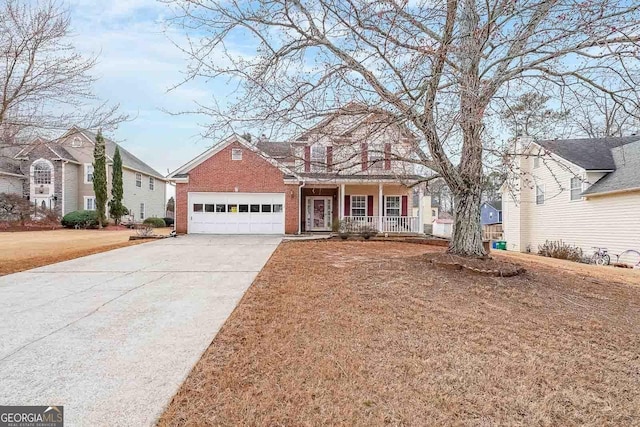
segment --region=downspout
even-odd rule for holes
[[[298,235],[301,235],[301,231],[302,219],[301,215],[302,211],[301,207],[302,201],[302,188],[306,186],[306,181],[303,180],[301,185],[299,185],[299,193],[298,202],[299,200],[298,207],[298,219],[299,217],[298,226]]]

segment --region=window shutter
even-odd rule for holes
[[[327,166],[327,171],[331,171],[332,170],[333,162],[333,153],[332,146],[327,146],[326,148],[326,152],[327,160],[326,158]]]
[[[364,171],[368,169],[368,145],[367,143],[363,143],[361,144],[362,150],[362,161],[361,159],[362,167],[362,171]]]
[[[310,172],[311,168],[310,158],[311,148],[310,146],[305,146],[304,157],[304,168],[305,172]]]
[[[386,170],[390,170],[391,168],[391,145],[390,143],[386,143],[384,147],[384,169]]]
[[[374,199],[373,195],[368,195],[367,198],[367,216],[373,216]]]
[[[401,198],[401,216],[407,216],[408,214],[408,197],[405,195],[404,194]]]
[[[344,198],[344,216],[350,216],[350,195],[345,195]]]

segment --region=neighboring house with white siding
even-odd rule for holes
[[[96,206],[93,188],[93,155],[96,134],[74,126],[60,138],[54,141],[36,140],[25,146],[14,155],[9,163],[15,175],[15,182],[21,183],[18,189],[14,183],[12,192],[22,194],[39,207],[51,209],[61,215],[78,210],[94,210]],[[109,198],[111,193],[113,156],[117,146],[121,155],[123,167],[123,203],[136,221],[151,217],[165,217],[166,179],[151,167],[118,144],[105,138],[107,161],[107,183]],[[0,191],[7,185],[2,180]],[[4,166],[3,171],[9,168]]]
[[[551,140],[542,141],[520,140],[517,145],[518,155],[514,161],[511,178],[506,181],[502,188],[504,237],[508,250],[537,252],[538,246],[547,240],[563,242],[581,247],[587,253],[591,253],[594,247],[604,247],[614,254],[619,254],[628,249],[640,250],[640,136],[587,139]]]

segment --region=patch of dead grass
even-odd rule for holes
[[[64,229],[59,230],[16,232],[0,232],[0,276],[26,270],[76,258],[136,244],[144,243],[144,241],[129,241],[129,237],[133,232],[129,230],[71,230]]]
[[[281,245],[195,367],[159,421],[159,425],[466,425],[637,425],[640,418],[640,289],[619,283],[598,284],[584,278],[546,269],[511,278],[482,277],[459,271],[444,271],[427,264],[420,255],[437,249],[421,245],[379,242],[294,242]]]

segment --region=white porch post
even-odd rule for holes
[[[378,189],[378,228],[381,233],[383,230],[383,211],[384,207],[383,192],[383,184],[379,182]]]
[[[345,188],[345,184],[341,184],[339,188],[339,192],[338,196],[339,200],[338,206],[339,204],[339,218],[341,222],[344,218],[344,204]]]
[[[425,233],[424,232],[423,208],[423,200],[424,194],[422,183],[421,185],[420,183],[418,192],[419,196],[418,213],[418,232],[421,234]]]

